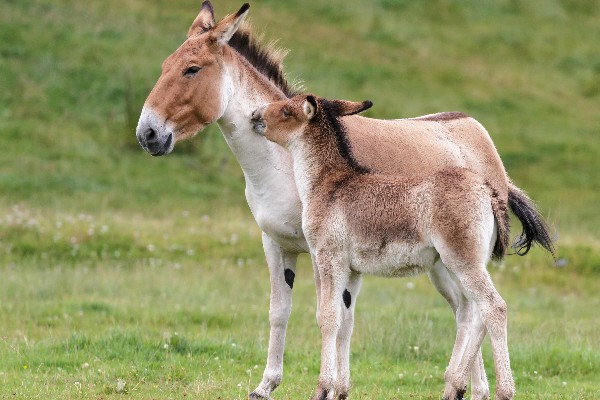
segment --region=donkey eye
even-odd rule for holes
[[[202,68],[198,66],[192,66],[188,68],[185,71],[183,75],[186,76],[192,76],[198,73]]]
[[[288,117],[292,114],[291,113],[288,108],[283,108],[282,111],[283,116],[287,118]]]

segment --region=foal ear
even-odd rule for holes
[[[317,111],[318,106],[317,101],[315,97],[311,95],[308,95],[305,100],[303,104],[303,111],[308,120],[311,120],[315,115]]]
[[[231,38],[237,30],[249,11],[249,4],[245,3],[239,10],[237,13],[228,16],[224,18],[216,25],[212,31],[211,38],[215,41],[217,45],[222,46],[226,44]]]
[[[215,24],[214,14],[214,10],[210,1],[206,0],[202,3],[200,11],[198,15],[192,24],[188,31],[187,38],[195,34],[203,31],[207,31],[212,28]]]
[[[354,102],[343,100],[333,100],[332,103],[334,103],[337,110],[340,116],[344,116],[357,114],[368,109],[372,107],[373,103],[369,100],[366,100],[362,102]]]

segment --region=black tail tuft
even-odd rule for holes
[[[531,199],[523,192],[515,186],[511,184],[509,187],[508,200],[508,206],[521,222],[523,226],[523,232],[516,240],[513,246],[515,253],[521,256],[527,254],[535,241],[555,257],[555,252],[553,240],[549,233],[549,228]]]

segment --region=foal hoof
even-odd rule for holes
[[[443,400],[464,400],[464,396],[466,392],[466,388],[462,389],[456,389],[455,394],[451,395],[444,395],[442,399]]]
[[[317,389],[313,396],[312,395],[311,400],[333,400],[333,391],[330,392],[329,390],[325,389]]]
[[[260,395],[255,392],[249,393],[248,400],[268,400],[271,398],[269,397],[265,397]]]

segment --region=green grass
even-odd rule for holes
[[[182,42],[201,2],[191,0],[168,2],[134,0],[79,2],[68,0],[1,1],[0,6],[0,367],[0,398],[45,399],[171,398],[241,399],[260,382],[268,341],[268,277],[258,230],[244,202],[242,174],[215,126],[163,158],[151,158],[141,150],[133,134],[142,103],[159,75],[161,61]],[[312,2],[268,0],[252,3],[251,19],[266,35],[291,51],[285,63],[289,77],[303,79],[306,89],[324,96],[374,101],[370,116],[384,118],[406,117],[445,110],[461,110],[474,116],[488,128],[513,180],[535,198],[558,232],[561,269],[537,249],[525,258],[508,257],[503,264],[490,266],[496,285],[509,303],[509,343],[519,399],[594,399],[600,397],[600,328],[596,322],[600,299],[597,290],[600,268],[600,140],[600,59],[596,37],[600,37],[600,5],[585,0],[503,1],[344,1]],[[454,326],[450,310],[424,277],[407,280],[367,279],[357,305],[357,319],[352,351],[353,399],[439,399],[443,386],[443,372],[452,347]],[[315,321],[313,276],[306,256],[301,258],[289,330],[284,383],[274,394],[277,399],[308,399],[318,374],[319,334]],[[242,3],[215,0],[217,16],[237,10]],[[491,384],[494,380],[490,348],[486,341],[484,355]]]

